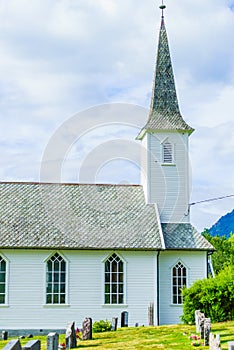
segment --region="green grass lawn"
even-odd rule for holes
[[[172,326],[146,327],[139,327],[119,328],[116,332],[94,333],[93,336],[93,340],[89,341],[77,341],[77,349],[92,350],[106,349],[113,350],[122,349],[126,350],[154,349],[177,350],[188,350],[196,348],[190,344],[193,342],[189,339],[191,334],[195,334],[195,326],[179,325],[174,325]],[[230,322],[212,324],[212,333],[219,333],[221,337],[222,350],[228,349],[227,341],[234,341],[234,321]],[[40,336],[36,336],[32,339],[41,339],[41,349],[46,350],[46,337]],[[0,350],[4,347],[10,339],[7,341],[0,340]],[[31,339],[21,339],[21,345],[23,346]],[[64,335],[60,335],[59,341],[60,343],[64,342]],[[199,346],[203,349],[209,349],[209,347]]]

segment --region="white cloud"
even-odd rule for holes
[[[1,152],[0,167],[0,176],[2,180],[39,180],[40,160],[47,144],[57,128],[69,117],[76,112],[93,105],[117,101],[149,107],[160,19],[160,12],[157,8],[162,1],[110,0],[50,0],[46,1],[36,0],[1,0],[0,5],[0,106],[1,110],[0,123]],[[234,46],[232,45],[234,33],[234,21],[233,2],[226,0],[181,0],[179,4],[176,2],[166,3],[165,17],[181,109],[185,120],[197,130],[191,137],[191,148],[193,172],[193,199],[198,200],[222,194],[229,194],[233,189],[232,173],[233,169],[233,109],[232,102],[234,94]],[[218,215],[233,208],[233,201],[224,201],[193,207],[193,222],[200,228],[211,225]],[[113,177],[109,162],[99,172],[99,178],[105,173]],[[94,140],[91,136],[88,142],[95,148],[95,142],[99,142],[101,135],[99,129]],[[73,163],[71,158],[67,165],[68,176]],[[127,172],[131,170],[134,178],[136,173],[131,165]],[[83,144],[82,152],[89,149]],[[123,138],[131,137],[125,134],[122,129]],[[110,133],[111,137],[121,137],[118,133],[114,136]]]

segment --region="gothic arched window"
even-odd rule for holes
[[[6,262],[2,257],[0,254],[0,304],[5,304],[6,300]]]
[[[57,253],[54,254],[54,255],[50,257],[46,264],[46,303],[49,304],[65,304],[66,300],[66,263],[64,259]]]
[[[123,304],[124,302],[124,264],[123,262],[118,255],[114,253],[105,261],[105,304]]]
[[[173,304],[181,304],[183,303],[182,292],[183,287],[186,287],[187,285],[187,270],[185,266],[179,261],[172,269],[172,298]]]

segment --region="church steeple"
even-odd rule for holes
[[[146,131],[153,132],[159,130],[170,130],[185,131],[189,133],[192,133],[194,129],[189,126],[183,119],[180,112],[177,96],[173,71],[167,35],[164,18],[164,9],[167,7],[163,4],[159,7],[162,11],[161,26],[159,35],[158,48],[152,93],[150,110],[147,123],[141,131],[137,138],[142,139]]]
[[[164,12],[165,6],[163,3],[160,7],[162,11],[162,15],[155,72],[150,110],[147,123],[136,138],[142,141],[142,155],[141,178],[146,200],[146,203],[153,204],[158,208],[161,223],[189,223],[189,218],[188,207],[190,196],[189,148],[189,144],[188,139],[193,130],[184,120],[180,112],[177,96],[173,70],[164,19]]]

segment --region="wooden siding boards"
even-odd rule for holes
[[[205,278],[207,277],[206,272],[206,261],[207,253],[203,251],[198,252],[186,251],[162,251],[159,256],[159,267],[160,271],[159,282],[160,287],[159,294],[159,298],[160,318],[159,322],[161,325],[166,324],[173,324],[178,323],[182,314],[182,305],[173,305],[172,302],[171,271],[171,268],[180,260],[187,267],[188,271],[188,288],[195,281],[198,279]]]
[[[146,167],[148,171],[147,188],[144,192],[147,193],[147,203],[157,203],[159,210],[161,222],[189,222],[188,207],[190,194],[189,175],[188,144],[188,136],[189,135],[177,132],[159,132],[155,134],[150,134],[148,132],[145,136],[146,140],[145,144],[147,148],[147,165]],[[162,164],[162,144],[166,138],[173,144],[174,152],[174,164],[170,165]]]
[[[4,254],[10,260],[10,277],[9,300],[8,307],[1,307],[0,329],[65,329],[68,322],[75,320],[80,327],[85,317],[92,317],[94,321],[102,319],[110,319],[113,317],[120,317],[122,311],[129,311],[129,325],[134,326],[136,322],[147,325],[148,323],[148,317],[147,312],[149,303],[154,301],[156,281],[156,252],[150,251],[116,251],[124,260],[126,264],[126,302],[122,305],[115,305],[111,306],[103,304],[104,283],[104,268],[103,261],[112,251],[97,251],[65,250],[60,252],[68,261],[68,305],[45,305],[45,261],[53,252],[49,250],[28,250],[3,250]]]

